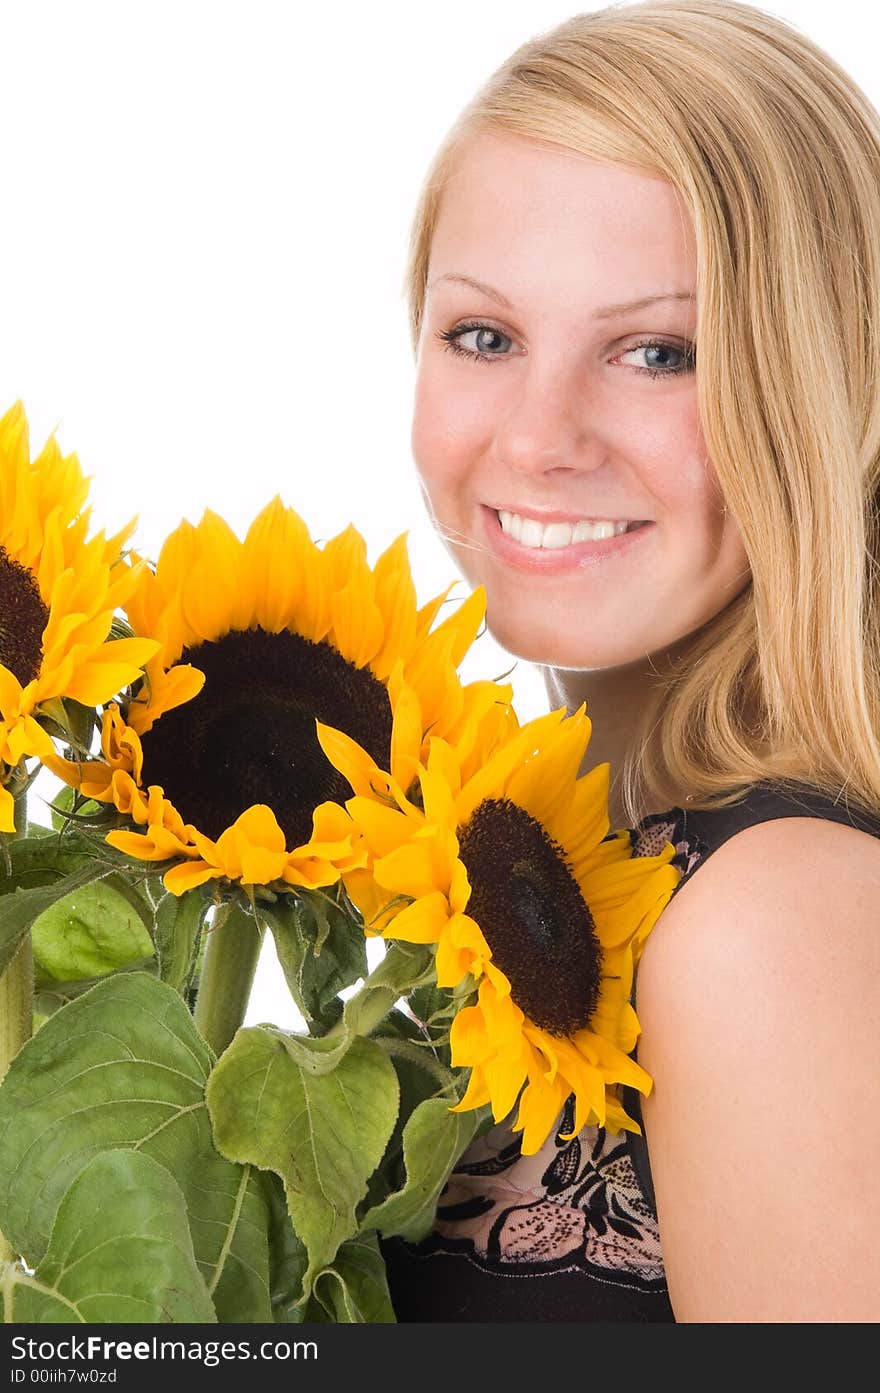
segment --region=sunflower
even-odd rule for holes
[[[110,832],[110,844],[146,861],[176,860],[165,876],[166,887],[178,893],[211,879],[317,888],[362,865],[366,854],[353,841],[353,824],[339,801],[350,792],[346,781],[324,755],[316,735],[316,718],[350,736],[407,788],[413,783],[428,729],[467,741],[475,713],[491,703],[488,683],[465,690],[456,671],[484,616],[484,595],[476,591],[439,625],[431,627],[448,591],[417,609],[403,533],[370,569],[364,540],[352,525],[319,548],[296,512],[276,498],[256,517],[243,542],[210,510],[197,526],[185,522],[167,538],[154,569],[145,568],[126,610],[133,629],[158,641],[159,649],[146,667],[145,681],[123,708],[111,704],[104,716],[101,760],[68,766],[65,776],[91,798],[111,803],[140,829]]]
[[[368,848],[368,867],[342,876],[348,892],[369,922],[369,930],[388,938],[435,945],[437,984],[467,996],[450,1027],[452,1064],[471,1068],[467,1089],[456,1110],[469,1110],[490,1102],[496,1122],[509,1115],[519,1098],[514,1130],[522,1131],[522,1153],[535,1154],[572,1093],[575,1099],[574,1136],[589,1120],[612,1130],[639,1130],[620,1103],[619,1085],[650,1091],[651,1077],[630,1057],[640,1029],[629,999],[634,966],[646,937],[679,880],[671,843],[656,857],[633,857],[629,830],[611,833],[607,814],[609,766],[605,763],[578,777],[592,728],[583,705],[570,717],[563,709],[535,719],[505,737],[496,725],[482,757],[472,748],[465,763],[449,741],[431,737],[427,761],[419,767],[420,804],[386,776],[383,800],[365,790],[380,787],[381,776],[364,750],[319,727],[322,746],[357,791],[345,805]]]
[[[0,832],[15,832],[14,798],[9,786],[22,782],[23,760],[32,755],[52,764],[55,749],[41,719],[63,720],[62,698],[95,707],[135,680],[159,645],[146,638],[108,640],[116,609],[124,603],[137,580],[136,570],[120,559],[121,548],[135,526],[134,522],[109,540],[100,532],[88,539],[89,510],[84,507],[89,489],[75,454],[63,457],[53,437],[35,460],[30,461],[28,424],[20,401],[0,418]]]

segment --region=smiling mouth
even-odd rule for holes
[[[560,517],[536,518],[510,510],[491,508],[498,527],[506,537],[533,550],[548,551],[559,550],[584,543],[605,541],[650,526],[650,520],[599,519],[595,521],[585,518]]]

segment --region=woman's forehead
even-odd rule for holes
[[[615,302],[671,294],[682,298],[695,292],[696,256],[693,229],[678,192],[670,183],[627,166],[592,160],[542,141],[487,132],[469,141],[441,198],[429,255],[428,282],[431,293],[451,295],[462,285],[489,287],[489,295],[503,305],[539,283],[548,294],[556,282],[569,284],[574,273],[598,312],[607,313]]]

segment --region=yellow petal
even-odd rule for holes
[[[535,1074],[528,1082],[521,1096],[517,1118],[512,1130],[523,1132],[521,1150],[523,1155],[532,1155],[538,1152],[552,1131],[566,1100],[565,1085],[555,1081],[550,1083],[540,1074]]]
[[[347,779],[355,794],[369,795],[371,787],[371,778],[378,770],[374,760],[359,744],[344,732],[316,720],[316,735],[323,752],[332,765]]]
[[[492,1048],[488,1035],[483,1014],[479,1006],[467,1006],[461,1008],[453,1019],[450,1031],[451,1060],[454,1067],[481,1064],[484,1059],[491,1056]]]
[[[478,1108],[490,1101],[490,1094],[481,1070],[477,1068],[473,1068],[470,1075],[465,1093],[459,1103],[450,1107],[450,1111],[456,1113],[464,1112]]]
[[[301,569],[298,560],[306,548],[312,549],[313,545],[303,521],[276,496],[255,518],[246,535],[244,546],[248,557],[253,559],[251,574],[254,591],[254,619],[268,632],[278,632],[290,625],[299,610],[300,583],[299,578]]]
[[[211,879],[222,878],[223,872],[217,868],[200,861],[189,861],[170,868],[163,877],[163,883],[166,889],[175,895],[179,896]]]
[[[6,787],[0,785],[0,831],[7,833],[15,833],[15,820],[14,815],[15,801],[13,796]]]
[[[397,913],[386,931],[386,936],[410,942],[427,944],[439,942],[448,918],[448,908],[445,896],[439,891],[421,897]]]
[[[19,714],[22,694],[22,688],[21,684],[12,672],[2,664],[0,664],[0,712],[7,719],[11,719]]]
[[[277,879],[281,878],[286,867],[288,858],[285,853],[272,852],[261,846],[248,845],[242,848],[241,857],[241,884],[268,884]]]
[[[142,667],[153,653],[157,651],[159,644],[151,640],[123,639],[104,644],[92,661],[82,663],[62,692],[52,694],[69,696],[87,706],[99,705],[138,679]]]
[[[384,625],[382,613],[364,584],[361,577],[351,579],[344,588],[330,595],[330,609],[332,624],[330,640],[351,665],[358,669],[365,667],[379,650],[384,634]]]
[[[411,575],[407,552],[407,533],[402,533],[378,559],[374,571],[376,601],[383,615],[385,631],[382,645],[371,661],[371,668],[380,681],[386,680],[394,663],[401,654],[408,655],[415,645],[417,628],[415,587]]]
[[[453,863],[457,855],[457,842],[453,834],[441,829],[426,828],[416,834],[404,845],[375,861],[374,871],[377,881],[388,889],[412,896],[426,895],[435,890],[448,891]]]
[[[286,845],[285,836],[272,809],[268,805],[256,804],[244,811],[235,821],[234,827],[251,845],[261,847],[274,852],[284,852]]]
[[[486,609],[486,591],[482,585],[478,585],[457,610],[441,623],[433,633],[432,637],[450,635],[453,640],[451,654],[454,665],[458,667],[474,642],[485,617]]]
[[[422,741],[422,719],[420,703],[414,690],[407,685],[403,690],[394,710],[393,718],[390,762],[392,775],[403,789],[408,790],[416,777]]]

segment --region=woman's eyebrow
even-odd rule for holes
[[[656,293],[631,301],[614,304],[597,309],[593,316],[598,319],[608,319],[633,310],[638,310],[657,302],[666,300],[693,301],[696,297],[694,292],[673,291]],[[486,284],[462,273],[444,273],[433,280],[429,285],[429,289],[441,281],[450,281],[465,284],[492,299],[507,309],[512,308],[511,302],[500,292]]]

